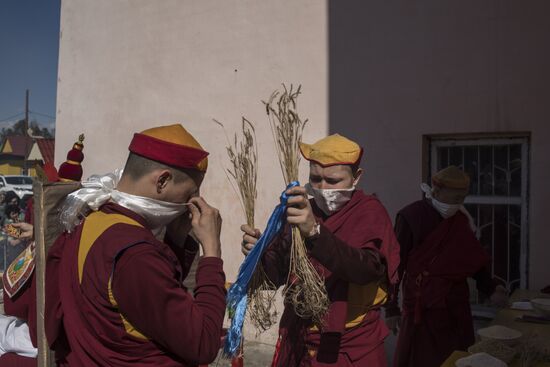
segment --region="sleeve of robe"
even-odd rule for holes
[[[126,251],[117,262],[112,281],[112,290],[120,311],[135,328],[170,352],[191,364],[208,364],[216,358],[221,342],[222,326],[225,310],[225,278],[222,259],[212,257],[202,258],[199,262],[196,277],[196,287],[194,291],[194,299],[176,280],[173,265],[150,246],[134,246]]]
[[[377,246],[374,242],[366,244],[364,248],[356,248],[349,245],[329,231],[325,226],[320,225],[320,231],[319,235],[305,241],[306,242],[310,255],[316,259],[329,270],[340,278],[348,282],[363,285],[376,281],[385,276],[386,272],[384,264],[382,262],[382,255],[376,250]]]
[[[8,295],[6,291],[3,292],[4,314],[22,319],[26,321],[28,319],[29,309],[30,303],[33,301],[31,297],[31,284],[35,282],[33,279],[29,279],[27,282],[18,292],[13,298]],[[32,277],[34,278],[34,270]]]
[[[409,225],[401,215],[398,215],[396,219],[395,228],[396,237],[400,246],[400,263],[398,269],[399,283],[394,286],[388,301],[385,306],[386,317],[400,316],[399,299],[399,294],[400,284],[403,278],[403,275],[407,266],[408,256],[413,246],[413,234]]]
[[[30,337],[33,344],[36,348],[37,343],[36,332],[37,323],[36,302],[36,289],[35,270],[25,284],[13,298],[9,297],[6,292],[3,293],[4,301],[4,314],[11,316],[14,316],[24,321],[28,324]]]

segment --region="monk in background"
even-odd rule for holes
[[[395,288],[396,293],[386,308],[386,319],[389,327],[395,331],[400,328],[394,362],[394,367],[439,367],[454,350],[465,350],[474,343],[473,321],[470,307],[467,277],[475,278],[478,291],[491,296],[492,303],[503,304],[507,301],[506,290],[492,279],[490,271],[490,258],[476,237],[473,220],[462,204],[469,191],[470,178],[454,165],[437,172],[432,179],[433,189],[424,183],[422,187],[426,197],[407,206],[397,213],[395,229],[401,248],[401,263],[399,269],[403,292],[402,313],[397,303],[399,288]]]

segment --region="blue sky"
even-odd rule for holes
[[[2,121],[11,116],[24,111],[25,93],[26,88],[30,90],[30,110],[54,117],[56,109],[56,90],[59,38],[60,0],[0,0],[0,128],[11,124],[25,115],[20,115],[7,121]],[[50,117],[31,114],[31,122],[34,118],[42,125],[52,128],[54,120]]]

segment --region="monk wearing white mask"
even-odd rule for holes
[[[396,283],[399,249],[388,214],[378,199],[356,188],[363,171],[359,166],[363,150],[358,144],[336,133],[313,144],[300,143],[302,156],[310,162],[309,183],[302,187],[295,187],[288,190],[287,222],[298,227],[305,239],[310,260],[324,281],[331,302],[321,330],[314,326],[311,321],[298,317],[291,305],[286,305],[280,324],[279,340],[272,366],[288,367],[303,366],[361,366],[384,367],[386,363],[383,342],[389,331],[380,318],[380,308],[386,300],[390,286]],[[269,245],[262,259],[263,269],[276,287],[284,286],[288,279],[290,248],[289,225],[283,234]],[[248,253],[257,241],[260,231],[243,225],[243,253]],[[308,201],[307,194],[314,198]]]
[[[472,277],[476,280],[478,290],[490,296],[494,304],[506,303],[506,290],[490,277],[490,258],[476,237],[472,218],[463,205],[471,182],[468,175],[455,166],[449,166],[432,176],[432,187],[422,183],[421,188],[425,195],[425,199],[412,203],[397,213],[395,229],[401,248],[401,261],[399,273],[402,280],[403,298],[401,312],[397,304],[399,287],[395,287],[395,293],[386,307],[386,319],[389,327],[395,331],[400,328],[394,363],[395,367],[439,367],[454,350],[465,350],[474,343],[474,332],[469,300],[467,278]]]

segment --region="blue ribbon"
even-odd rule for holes
[[[280,204],[277,205],[270,217],[265,230],[243,262],[240,267],[238,276],[236,281],[230,288],[227,295],[227,307],[231,315],[232,313],[231,325],[225,340],[224,350],[224,354],[229,357],[235,357],[238,353],[242,338],[242,332],[247,306],[247,292],[249,283],[264,252],[267,247],[274,239],[281,230],[286,220],[285,215],[288,198],[286,191],[293,187],[299,186],[299,181],[293,181],[287,187],[280,197]]]

